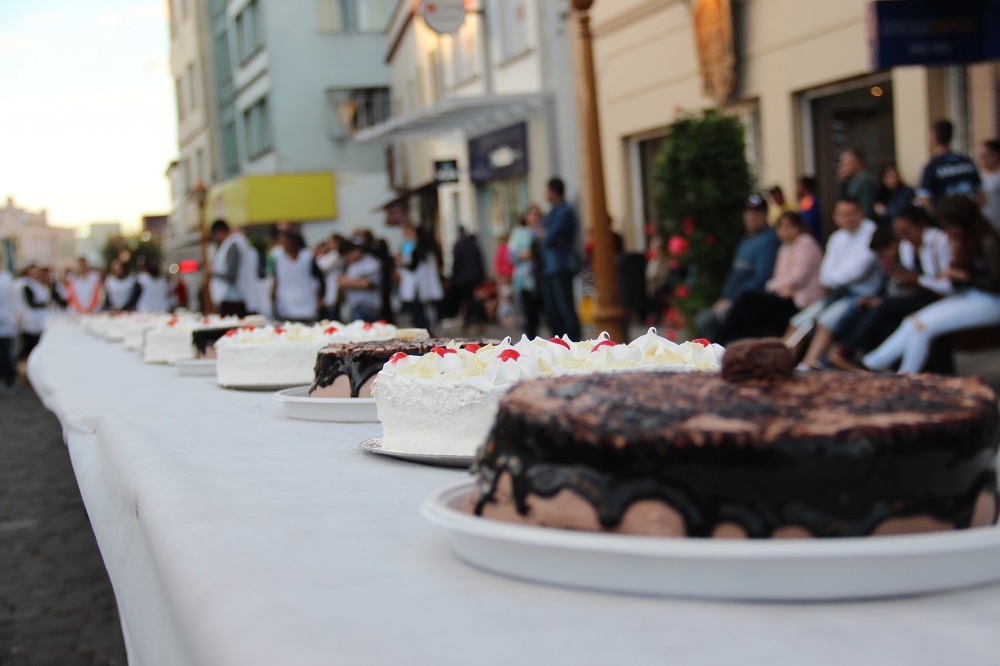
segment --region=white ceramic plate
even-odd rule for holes
[[[365,452],[433,466],[450,467],[468,469],[474,460],[474,456],[423,454],[386,449],[382,444],[382,438],[374,438],[362,441],[360,448]]]
[[[461,560],[495,573],[546,584],[628,594],[736,600],[794,601],[856,599],[915,595],[1000,582],[1000,527],[900,536],[803,540],[744,540],[676,539],[591,533],[514,524],[476,517],[461,510],[472,496],[475,483],[467,481],[438,492],[424,503],[422,511],[429,520],[448,529],[451,547]]]
[[[206,376],[213,377],[216,373],[216,359],[196,359],[192,360],[179,360],[172,363],[177,369],[179,375],[188,376]]]
[[[374,398],[308,398],[310,386],[300,386],[279,391],[274,395],[274,399],[281,402],[288,416],[292,418],[302,420],[347,423],[378,423],[377,411]]]

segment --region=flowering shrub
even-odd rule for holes
[[[673,322],[676,326],[690,328],[695,313],[711,305],[718,297],[730,266],[735,248],[743,234],[742,211],[752,185],[751,171],[745,157],[744,129],[739,119],[710,109],[702,114],[686,114],[669,127],[669,135],[656,161],[653,177],[656,188],[656,201],[663,237],[668,239],[667,247],[671,262],[687,268],[685,282],[674,289],[672,300]]]

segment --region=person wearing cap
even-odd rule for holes
[[[711,340],[717,339],[723,321],[733,302],[746,291],[763,288],[772,275],[780,241],[774,229],[768,225],[768,204],[760,194],[753,194],[746,201],[743,215],[745,235],[736,248],[731,268],[718,299],[711,307],[698,313],[695,318],[695,326],[699,336]]]

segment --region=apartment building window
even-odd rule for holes
[[[452,35],[452,44],[455,78],[456,83],[460,84],[474,78],[477,74],[476,67],[477,37],[473,21],[466,20],[458,31]]]
[[[387,26],[389,18],[395,3],[390,0],[317,0],[317,7],[321,32],[329,34],[348,32],[383,32]]]
[[[528,51],[532,46],[529,39],[528,8],[526,0],[502,0],[497,3],[499,7],[500,31],[502,55],[503,60],[511,59]]]
[[[241,63],[246,61],[256,54],[264,45],[263,35],[261,27],[258,4],[257,0],[251,0],[236,17],[235,25],[237,34],[238,55]]]
[[[226,177],[231,177],[239,174],[240,169],[236,125],[235,121],[231,121],[223,126],[221,139],[222,143],[222,149],[223,165]]]
[[[331,89],[327,91],[327,100],[332,116],[332,135],[337,138],[351,136],[354,132],[371,127],[387,120],[391,117],[391,106],[388,88],[369,88],[365,89]]]
[[[196,77],[193,63],[187,66],[188,101],[189,107],[192,111],[196,109],[197,105],[197,96]]]
[[[243,116],[247,150],[247,154],[250,159],[254,159],[272,148],[272,141],[268,108],[266,97],[262,98],[244,111]]]

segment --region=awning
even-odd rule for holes
[[[373,213],[384,211],[396,206],[405,205],[410,196],[417,194],[426,190],[435,189],[438,184],[436,181],[430,181],[414,188],[398,191],[395,196],[372,210]]]
[[[539,93],[448,98],[431,107],[400,116],[354,134],[353,139],[360,143],[376,141],[389,142],[409,138],[443,133],[456,130],[475,131],[484,131],[526,119],[531,112],[543,106],[553,98],[550,92]]]
[[[336,219],[338,213],[334,173],[329,172],[259,175],[244,176],[226,180],[211,187],[206,200],[206,217],[210,220],[224,218],[232,228],[255,224],[266,224],[284,220],[293,222]]]

